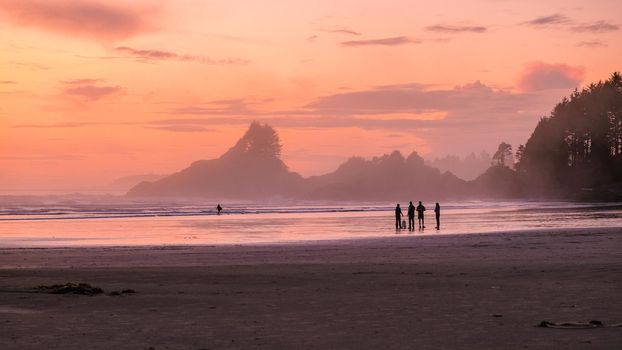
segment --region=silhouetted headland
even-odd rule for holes
[[[281,145],[277,133],[270,125],[253,122],[246,133],[232,148],[218,159],[194,161],[188,168],[153,182],[142,182],[130,190],[128,195],[133,196],[162,197],[196,197],[238,199],[257,199],[273,197],[320,200],[388,200],[409,194],[432,198],[463,195],[468,195],[468,183],[448,172],[442,173],[437,169],[425,165],[424,160],[414,151],[406,158],[398,151],[369,160],[359,157],[351,157],[335,171],[325,175],[305,178],[294,172],[289,171],[287,166],[280,158]]]
[[[169,196],[255,199],[276,196],[292,197],[300,195],[301,191],[304,187],[304,180],[298,173],[290,172],[280,157],[281,147],[278,135],[274,129],[269,126],[253,122],[242,138],[231,148],[219,158],[210,160],[198,160],[185,169],[154,182],[142,182],[130,190],[128,194],[132,196],[146,196],[165,197]]]
[[[353,156],[331,173],[305,178],[290,170],[281,159],[281,144],[277,133],[270,125],[253,122],[242,138],[228,151],[217,159],[196,161],[185,169],[156,181],[139,183],[127,193],[131,196],[162,197],[195,197],[237,199],[260,199],[273,197],[318,200],[353,200],[368,201],[393,200],[403,198],[454,199],[499,197],[504,198],[561,198],[621,199],[622,195],[622,79],[619,73],[614,73],[609,80],[592,84],[562,100],[548,117],[543,117],[524,146],[520,145],[513,154],[511,145],[502,141],[492,160],[491,167],[474,180],[466,181],[449,172],[442,172],[426,164],[415,150],[406,157],[399,151],[370,159]]]

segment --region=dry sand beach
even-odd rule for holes
[[[622,322],[622,228],[537,231],[485,234],[430,236],[410,236],[273,245],[24,249],[0,249],[0,349],[219,349],[223,348],[316,349],[618,349],[622,348],[622,328],[602,328],[569,330],[534,327],[543,320],[585,322],[596,319],[608,325]],[[95,296],[49,294],[37,292],[33,286],[83,282],[102,288],[106,293]],[[111,296],[110,292],[132,289],[137,293]]]

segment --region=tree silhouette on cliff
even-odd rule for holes
[[[280,159],[282,148],[278,134],[273,128],[266,124],[263,125],[257,121],[253,121],[246,132],[230,150],[221,157],[234,157],[245,156],[266,159]]]
[[[512,159],[512,146],[506,142],[502,142],[498,147],[497,151],[495,153],[492,158],[492,166],[499,166],[503,167],[508,165]]]
[[[619,73],[615,73],[607,80],[592,84],[581,90],[576,91],[556,105],[550,116],[542,118],[522,150],[517,169],[526,185],[537,190],[550,189],[565,191],[583,188],[602,188],[616,182],[622,181],[622,79]]]

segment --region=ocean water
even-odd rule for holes
[[[561,228],[622,227],[622,203],[531,202],[527,201],[497,202],[471,201],[441,203],[441,230],[435,230],[434,203],[426,203],[425,230],[395,230],[394,203],[302,203],[298,202],[280,203],[223,203],[224,210],[221,216],[216,215],[215,205],[196,202],[155,203],[135,202],[114,198],[87,198],[69,199],[62,197],[41,197],[24,200],[0,199],[0,247],[53,247],[159,245],[194,245],[276,243],[406,235],[464,234],[485,232]],[[407,203],[402,203],[402,211],[406,212]]]

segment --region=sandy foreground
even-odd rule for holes
[[[596,319],[606,324],[622,323],[622,228],[442,236],[401,235],[377,239],[275,245],[32,249],[0,249],[0,349],[217,349],[228,348],[305,349],[622,349],[622,327],[572,330],[533,327],[543,320],[585,322]],[[104,289],[106,294],[93,296],[34,293],[32,287],[69,282],[85,282]],[[106,293],[133,288],[137,294],[111,296]]]

